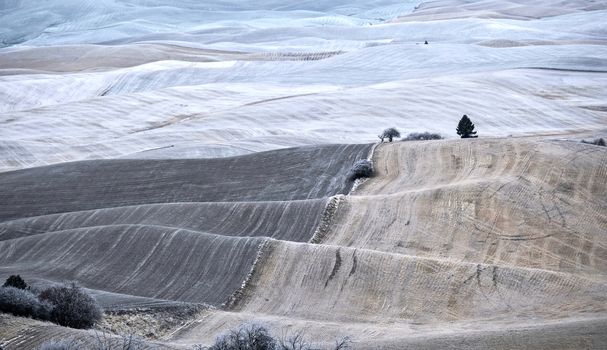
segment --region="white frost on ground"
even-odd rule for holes
[[[607,26],[605,5],[544,0],[532,6],[512,1],[444,1],[419,5],[411,1],[327,1],[303,2],[266,0],[262,2],[222,1],[59,1],[33,2],[12,0],[0,4],[0,116],[0,171],[81,159],[131,157],[151,158],[220,157],[293,146],[326,143],[360,143],[377,141],[376,134],[390,125],[407,132],[432,131],[456,138],[454,129],[461,114],[468,114],[476,124],[480,137],[598,131],[607,129],[605,100],[607,96]]]

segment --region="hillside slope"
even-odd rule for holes
[[[371,145],[331,145],[274,151],[232,158],[179,160],[116,160],[80,162],[2,173],[0,179],[3,189],[0,216],[0,250],[6,253],[0,257],[0,279],[12,274],[20,274],[29,279],[58,282],[76,280],[86,287],[102,293],[105,308],[114,308],[129,304],[179,302],[199,303],[220,307],[230,301],[251,272],[260,250],[268,240],[306,242],[312,238],[320,222],[329,197],[347,192],[352,183],[346,181],[348,170],[356,160],[366,158]]]
[[[403,142],[380,145],[374,153],[377,174],[340,202],[329,230],[320,244],[276,242],[272,244],[244,296],[230,312],[210,312],[200,324],[174,340],[184,342],[213,340],[205,336],[250,318],[259,319],[277,327],[287,324],[289,328],[303,330],[313,338],[327,342],[348,331],[363,348],[384,345],[389,348],[428,341],[428,349],[448,340],[468,348],[508,348],[523,346],[509,339],[507,334],[520,334],[514,324],[534,325],[520,333],[526,337],[562,329],[576,339],[600,344],[606,341],[603,334],[592,332],[578,338],[577,322],[590,319],[604,320],[607,315],[606,241],[605,194],[607,151],[600,147],[559,141],[516,139],[479,139],[450,141]],[[488,332],[482,335],[463,331],[467,324]],[[532,347],[539,348],[548,343],[537,342]],[[387,340],[400,333],[399,340]],[[449,337],[438,330],[449,331]]]
[[[607,338],[607,148],[579,142],[607,136],[607,2],[603,0],[317,0],[207,0],[55,0],[37,1],[0,0],[0,280],[17,273],[36,289],[75,279],[95,297],[107,311],[105,329],[130,332],[161,342],[149,347],[191,349],[194,344],[210,345],[218,335],[245,322],[261,322],[277,336],[298,331],[322,349],[344,336],[352,336],[354,349],[606,349]],[[47,323],[0,314],[0,348],[36,349],[45,339],[76,337],[91,345],[95,332],[70,330]],[[425,131],[442,134],[444,140],[371,144],[389,126],[406,134]],[[346,179],[354,162],[372,157],[376,176],[355,185]],[[474,121],[479,139],[460,140],[454,129],[464,113]]]

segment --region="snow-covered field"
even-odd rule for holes
[[[415,0],[210,0],[0,0],[0,279],[18,272],[40,285],[77,279],[109,309],[199,303],[210,307],[189,324],[159,339],[172,348],[211,343],[216,335],[244,321],[260,320],[274,328],[302,331],[325,345],[342,335],[353,335],[360,348],[569,349],[606,347],[607,252],[607,149],[578,143],[582,138],[607,137],[607,0],[446,0],[422,2]],[[33,348],[54,336],[88,338],[92,335],[0,314],[0,348]],[[427,131],[440,133],[448,140],[370,145],[384,128],[396,127],[404,134]],[[345,181],[352,162],[369,156],[376,164],[376,176],[348,195],[352,182]],[[480,137],[476,140],[457,140],[455,128],[463,113],[471,117]]]
[[[455,138],[454,128],[461,114],[469,114],[483,137],[602,130],[607,126],[605,110],[607,58],[607,3],[598,0],[589,6],[586,1],[569,2],[546,0],[533,7],[502,1],[480,1],[464,6],[453,0],[420,5],[412,1],[265,1],[261,2],[133,1],[9,1],[0,2],[0,104],[0,167],[3,171],[66,161],[96,158],[220,157],[293,146],[326,143],[361,143],[377,141],[376,135],[385,127],[396,126],[407,132],[430,130]],[[540,19],[521,20],[526,14]],[[443,19],[445,12],[455,19]]]

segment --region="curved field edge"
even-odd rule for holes
[[[289,328],[311,332],[327,342],[339,332],[324,332],[324,325],[331,324],[343,330],[356,323],[365,323],[371,328],[384,324],[400,324],[411,333],[392,342],[378,335],[365,335],[364,347],[382,346],[395,347],[399,344],[417,344],[424,336],[410,327],[447,327],[468,322],[504,324],[537,321],[538,329],[576,318],[599,318],[607,312],[604,306],[607,286],[602,275],[604,238],[602,234],[606,152],[601,148],[567,142],[533,141],[518,139],[482,139],[469,141],[438,141],[383,144],[377,150],[374,157],[377,173],[351,195],[334,197],[329,206],[330,215],[314,244],[270,241],[267,253],[240,299],[228,314],[212,311],[203,320],[213,320],[211,324],[198,324],[178,335],[174,340],[187,342],[204,336],[205,330],[225,330],[243,320],[282,320]],[[541,222],[545,210],[533,206],[538,187],[550,195],[549,200],[558,200],[569,206],[563,214],[566,224]],[[497,244],[486,243],[488,247],[501,245],[492,259],[483,258],[482,239],[459,237],[453,233],[492,229],[494,233],[498,227],[502,228]],[[446,221],[470,201],[481,210],[471,211],[476,225],[467,225],[466,219]],[[470,334],[470,339],[496,341],[514,346],[519,345],[488,329],[487,336]],[[572,340],[605,341],[595,332],[588,335],[572,333]],[[523,237],[518,230],[522,227],[503,225],[514,217],[526,224]],[[589,259],[572,260],[576,255],[570,248],[585,249]],[[440,344],[451,337],[440,335],[428,344]],[[570,240],[544,244],[564,235]],[[498,252],[519,250],[519,257]],[[551,249],[538,256],[538,245]],[[417,234],[410,233],[407,226],[417,227]],[[454,334],[457,342],[469,336]],[[576,235],[566,228],[577,227]],[[420,208],[429,208],[424,216]],[[584,222],[575,216],[584,214]],[[591,250],[583,242],[593,243]]]
[[[483,264],[476,264],[438,259],[430,259],[362,249],[300,243],[275,242],[269,255],[259,269],[259,275],[252,281],[250,294],[237,309],[247,312],[340,322],[390,322],[407,320],[413,322],[447,322],[496,317],[511,318],[541,317],[548,318],[605,312],[607,284],[571,274],[553,272],[545,270]]]
[[[580,274],[589,278],[603,279],[607,271],[607,217],[607,170],[607,151],[600,147],[562,141],[532,141],[517,139],[482,139],[470,141],[438,141],[385,144],[378,148],[375,160],[376,176],[343,200],[324,243],[418,256],[470,262],[537,268]]]
[[[333,145],[296,148],[258,153],[240,157],[213,159],[151,160],[100,160],[69,163],[10,172],[0,174],[0,184],[5,190],[0,193],[0,221],[75,211],[158,203],[196,202],[281,201],[315,199],[348,192],[351,185],[346,181],[348,170],[357,159],[365,158],[371,145]]]
[[[502,322],[498,321],[489,322],[485,320],[477,321],[426,325],[417,323],[401,322],[370,323],[366,322],[335,322],[243,312],[229,312],[218,310],[210,310],[202,315],[199,321],[186,328],[182,329],[166,340],[178,346],[189,347],[194,344],[209,344],[213,342],[216,334],[221,334],[234,325],[254,321],[273,329],[279,335],[284,332],[303,331],[309,339],[314,339],[316,344],[330,346],[334,344],[334,340],[349,334],[352,338],[355,349],[401,349],[405,348],[422,349],[443,349],[456,344],[458,349],[545,349],[542,344],[551,344],[556,349],[571,349],[578,348],[578,344],[592,344],[599,350],[607,341],[603,334],[602,329],[607,322],[605,317],[587,317],[552,320],[522,320],[514,322],[506,321]]]
[[[119,225],[154,226],[170,229],[183,229],[203,233],[239,237],[267,237],[277,239],[295,241],[306,241],[311,238],[321,218],[327,199],[322,198],[309,200],[264,202],[167,203],[157,204],[145,204],[134,206],[110,208],[47,215],[9,221],[0,224],[0,241],[65,230]]]
[[[86,287],[115,293],[185,302],[202,303],[218,306],[222,305],[241,284],[250,270],[263,238],[245,238],[211,235],[179,229],[168,230],[151,226],[131,226],[127,225],[63,231],[1,242],[3,254],[0,258],[0,270],[3,276],[18,273],[27,278],[41,278],[55,281],[76,280]]]

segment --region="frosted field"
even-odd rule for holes
[[[83,1],[4,1],[1,8],[0,61],[0,118],[2,125],[0,169],[8,170],[67,161],[97,158],[149,158],[222,157],[293,146],[327,143],[373,143],[383,127],[396,126],[407,132],[431,130],[453,137],[458,118],[466,112],[476,123],[482,136],[499,136],[605,130],[605,109],[607,52],[604,45],[607,32],[605,2],[567,2],[545,1],[531,7],[504,1],[475,2],[462,7],[456,0],[425,4],[408,17],[418,3],[397,1],[258,2],[245,4],[241,2]],[[455,19],[433,20],[447,14]]]
[[[247,321],[257,320],[277,331],[299,331],[323,348],[342,336],[353,336],[355,349],[605,349],[607,340],[607,148],[578,143],[582,139],[607,136],[607,1],[442,0],[430,2],[385,0],[140,1],[0,0],[0,280],[18,272],[37,287],[75,279],[96,296],[107,312],[150,312],[128,316],[134,331],[161,348],[191,349],[194,344],[210,345],[218,334]],[[47,339],[75,337],[89,343],[94,334],[0,313],[0,348],[35,349]],[[145,322],[168,309],[195,305],[203,309],[181,326],[162,330]],[[396,127],[404,134],[427,131],[441,133],[446,140],[373,145],[386,127]],[[354,161],[366,158],[374,160],[377,175],[356,188],[346,177]],[[471,117],[481,137],[475,140],[459,140],[454,130],[463,113]]]

